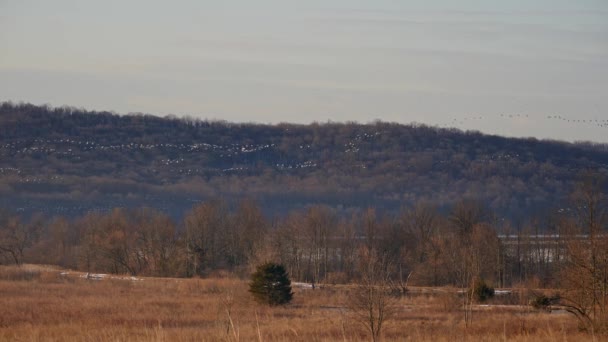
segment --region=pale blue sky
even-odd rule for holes
[[[368,122],[377,119],[406,123],[415,122],[477,130],[505,135],[608,142],[608,128],[587,122],[572,123],[567,120],[608,120],[608,0],[413,1],[398,0],[319,0],[297,1],[282,0],[198,1],[54,1],[0,0],[0,100],[24,101],[38,104],[69,105],[91,109],[149,113],[159,115],[172,114],[233,121],[275,122],[348,121]],[[547,119],[558,114],[566,120]]]

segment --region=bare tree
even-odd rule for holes
[[[390,283],[390,267],[385,257],[380,255],[374,250],[370,250],[361,247],[359,255],[359,269],[360,279],[352,293],[349,299],[348,305],[354,315],[355,319],[365,326],[369,332],[372,341],[380,341],[382,334],[382,329],[387,320],[391,319],[395,313],[396,305],[396,298],[391,294]]]
[[[50,253],[57,264],[65,266],[69,263],[68,259],[70,243],[69,239],[70,235],[70,225],[68,221],[63,217],[57,217],[50,223],[49,228],[49,240],[52,244],[53,249]]]
[[[97,246],[100,240],[101,230],[101,223],[102,215],[94,212],[90,212],[76,221],[74,226],[77,227],[79,233],[80,243],[78,258],[79,266],[87,272],[91,272],[98,269],[99,260],[101,259]]]
[[[353,278],[355,271],[357,248],[357,233],[355,227],[356,216],[349,220],[344,220],[340,223],[338,228],[339,244],[339,252],[337,258],[339,261],[338,266],[338,270],[343,273],[345,277],[344,281],[349,281]]]
[[[417,262],[422,263],[426,261],[428,257],[429,250],[428,246],[433,236],[437,232],[439,221],[436,208],[428,204],[422,203],[418,203],[412,208],[404,213],[401,219],[409,236],[411,237],[411,249]]]
[[[268,228],[268,224],[261,210],[256,203],[250,200],[245,200],[241,202],[230,223],[226,238],[226,253],[229,259],[229,263],[233,266],[237,267],[242,266],[252,266],[260,263],[256,260],[256,258],[265,253],[260,250],[264,248]]]
[[[361,229],[364,237],[365,245],[369,253],[373,250],[377,249],[380,238],[381,240],[380,228],[378,222],[376,218],[376,212],[375,208],[370,207],[365,210],[362,214],[360,218]]]
[[[569,222],[566,244],[565,266],[561,273],[565,291],[562,302],[570,312],[578,318],[585,328],[595,331],[608,331],[608,237],[606,233],[606,227],[608,223],[608,213],[606,199],[603,190],[604,182],[603,177],[595,175],[587,175],[573,194],[573,203],[576,215]]]
[[[430,284],[436,286],[438,282],[438,259],[440,252],[436,243],[437,234],[442,222],[437,212],[436,208],[428,204],[420,202],[413,207],[405,211],[401,216],[399,222],[403,230],[402,234],[406,239],[402,248],[402,258],[405,260],[399,263],[399,274],[404,275],[408,278],[414,273],[418,282]],[[403,272],[403,265],[406,259],[410,266],[410,272]]]
[[[178,259],[180,254],[180,243],[175,226],[169,217],[155,210],[147,208],[141,208],[134,213],[135,217],[133,224],[136,226],[136,244],[134,253],[134,257],[137,262],[139,270],[149,275],[160,276],[170,276],[179,274],[180,270],[178,263]]]
[[[212,268],[216,268],[221,266],[222,257],[225,257],[225,241],[224,236],[229,219],[225,205],[222,201],[209,201],[196,206],[185,216],[186,238],[186,242],[189,258],[190,270],[189,274],[202,274]]]
[[[300,281],[304,280],[307,273],[305,263],[306,257],[305,249],[302,242],[304,239],[302,223],[304,216],[300,213],[291,213],[285,218],[278,221],[272,235],[272,245],[277,255],[277,259],[281,264],[285,265],[291,275],[292,279]],[[260,260],[265,262],[266,260]]]
[[[318,283],[324,280],[328,271],[329,261],[329,238],[330,231],[335,230],[336,222],[335,216],[329,207],[323,206],[315,206],[308,209],[305,218],[305,228],[304,233],[306,237],[308,256],[308,262],[312,284]]]
[[[449,243],[445,243],[442,256],[447,267],[450,273],[451,282],[458,285],[461,289],[462,295],[462,302],[465,326],[468,327],[472,324],[472,307],[474,300],[474,294],[473,290],[476,282],[482,280],[494,280],[493,278],[496,274],[496,268],[499,263],[499,258],[501,246],[495,231],[492,227],[484,223],[473,225],[465,237],[459,232],[454,231],[449,235],[444,236],[444,241],[449,241]]]
[[[130,215],[125,209],[120,209],[116,208],[106,215],[103,216],[100,225],[95,246],[104,260],[110,268],[111,273],[128,273],[135,276],[140,270],[135,252],[135,241],[136,237],[134,233],[135,228]]]
[[[35,240],[31,246],[27,255],[28,262],[38,263],[59,265],[63,267],[74,268],[78,266],[74,263],[75,258],[74,252],[78,244],[76,227],[72,227],[70,222],[64,217],[59,216],[41,225],[41,228],[36,235]]]
[[[490,219],[490,214],[485,206],[477,201],[467,200],[462,200],[455,204],[449,217],[450,222],[452,223],[458,233],[462,238],[467,239],[472,232],[474,226],[479,223],[486,222]]]
[[[17,265],[21,265],[23,261],[25,249],[32,245],[41,226],[41,219],[37,217],[27,224],[23,222],[20,217],[4,212],[0,218],[0,256],[6,256]]]

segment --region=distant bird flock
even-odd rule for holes
[[[535,116],[531,116],[528,114],[500,114],[495,117],[505,120],[529,119],[534,121],[541,120],[557,121],[565,123],[576,124],[583,124],[592,125],[601,128],[608,128],[608,119],[592,118],[569,117],[560,115]],[[494,117],[482,116],[467,116],[465,117],[457,117],[453,118],[447,123],[442,126],[445,127],[455,127],[476,121],[480,121],[486,119],[490,120]]]

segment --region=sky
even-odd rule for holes
[[[65,105],[124,113],[139,112],[163,116],[169,114],[241,122],[370,122],[377,120],[461,128],[509,136],[608,143],[608,118],[608,1],[604,0],[330,0],[118,1],[56,0],[52,1],[0,0],[0,100],[57,106]]]

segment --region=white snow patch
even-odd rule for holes
[[[143,279],[144,278],[139,278],[132,276],[113,276],[106,274],[87,273],[80,276],[82,278],[93,280],[114,279],[123,280],[138,281],[142,281]]]
[[[83,275],[80,276],[83,278],[94,280],[101,280],[107,277],[109,275],[105,274],[99,274],[91,273],[87,273]]]

